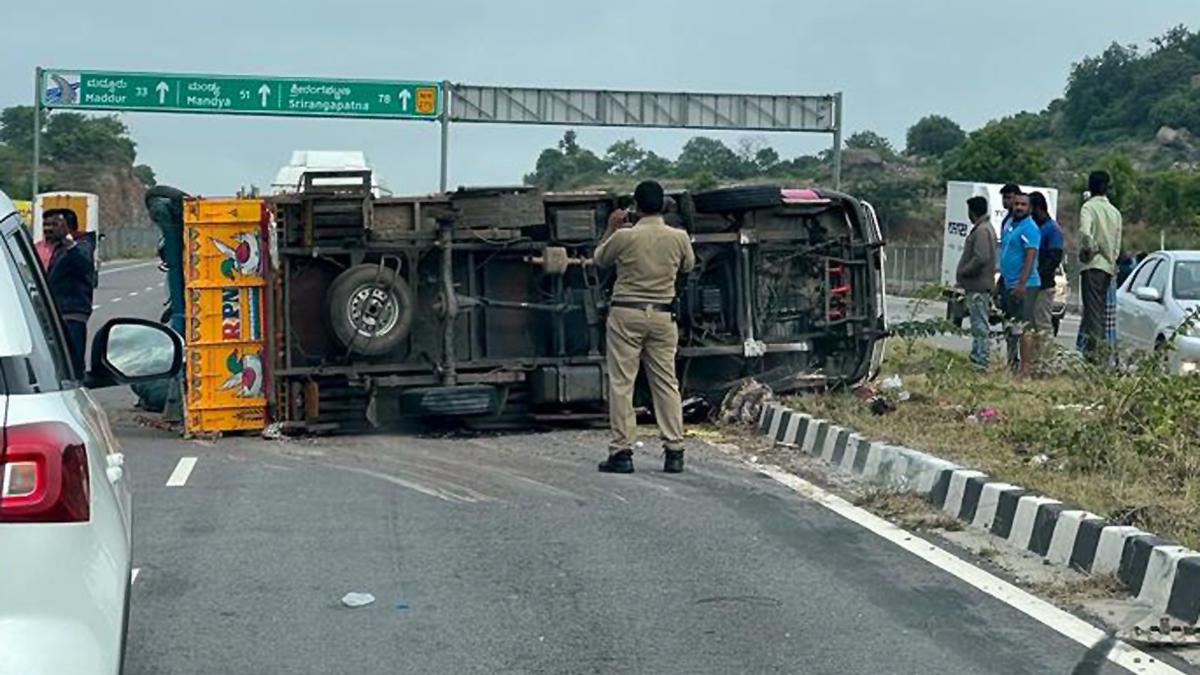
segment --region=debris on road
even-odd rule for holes
[[[1145,620],[1119,632],[1118,637],[1127,642],[1144,647],[1167,647],[1196,646],[1200,645],[1200,627],[1185,624],[1173,618],[1165,616],[1156,620]]]
[[[282,424],[278,422],[274,422],[265,426],[261,433],[261,437],[267,440],[281,440],[285,438],[285,436],[282,430]]]
[[[757,423],[761,416],[764,406],[774,401],[774,394],[770,387],[750,377],[727,393],[721,405],[719,418],[720,422],[728,424],[752,425]]]
[[[359,608],[375,603],[375,598],[371,593],[349,592],[341,600],[343,605],[349,608]]]

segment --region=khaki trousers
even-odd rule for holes
[[[633,405],[633,394],[640,363],[644,363],[652,395],[656,420],[665,448],[673,450],[683,450],[684,431],[681,400],[675,365],[675,359],[678,343],[678,328],[670,313],[652,310],[612,307],[607,322],[607,365],[610,387],[609,395],[610,423],[613,434],[610,451],[632,449],[636,441],[636,418]]]

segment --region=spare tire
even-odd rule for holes
[[[781,187],[776,186],[747,186],[718,189],[694,194],[692,198],[696,212],[703,213],[733,213],[779,206],[783,203]]]
[[[412,293],[408,285],[393,269],[376,264],[362,264],[348,268],[334,279],[327,292],[326,301],[331,326],[338,341],[351,352],[366,356],[374,356],[388,353],[401,344],[410,331],[413,315]]]

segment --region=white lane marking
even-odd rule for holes
[[[160,261],[154,260],[145,262],[122,266],[114,268],[102,269],[99,273],[100,275],[113,274],[135,269],[143,268],[153,265],[157,265]]]
[[[147,292],[153,291],[154,286],[148,286],[143,289]]]
[[[130,293],[129,291],[129,296],[133,297],[139,295],[139,292],[137,291],[131,291]]]
[[[169,487],[177,487],[185,485],[197,461],[197,457],[182,457],[179,461],[165,484]]]
[[[123,299],[121,297],[112,298],[110,302],[114,303],[119,302]]]
[[[346,471],[379,479],[401,487],[406,488],[425,495],[453,503],[474,503],[480,500],[471,497],[453,493],[448,490],[443,490],[436,486],[429,486],[395,476],[363,468],[349,467],[337,467]]]
[[[100,305],[93,305],[92,308],[94,310],[99,309],[100,307]]]
[[[157,286],[161,288],[162,287],[164,286],[164,282],[158,282]]]
[[[136,582],[138,576],[140,572],[140,568],[132,568],[131,577],[131,585]]]
[[[1039,598],[975,566],[887,521],[779,468],[756,465],[746,465],[761,472],[805,497],[888,541],[1023,613],[1089,649],[1108,638],[1103,631]],[[1107,656],[1109,660],[1134,673],[1150,675],[1184,675],[1182,672],[1123,642],[1116,641]]]

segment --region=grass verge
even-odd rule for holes
[[[895,406],[891,412],[876,416],[865,398],[850,392],[795,397],[785,401],[792,407],[848,426],[877,439],[921,449],[1097,513],[1116,523],[1133,525],[1193,548],[1200,548],[1200,380],[1159,375],[1151,365],[1138,366],[1120,374],[1079,364],[1062,366],[1058,375],[1038,380],[1019,379],[1001,371],[976,372],[962,356],[921,342],[890,350],[878,383],[892,375],[900,375],[903,389],[880,392]]]

